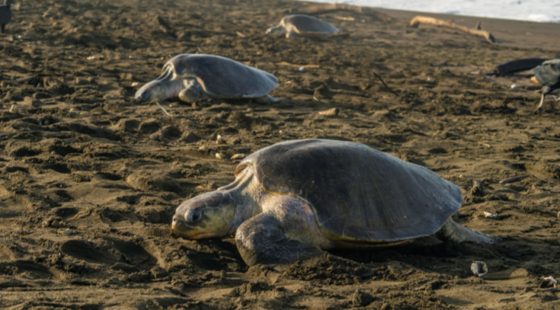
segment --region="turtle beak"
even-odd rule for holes
[[[140,101],[146,101],[150,100],[152,91],[151,90],[151,83],[148,83],[138,90],[135,94],[135,100]]]
[[[176,231],[181,231],[186,229],[186,224],[183,218],[180,216],[176,214],[173,216],[172,223],[172,229],[174,236],[176,233]]]
[[[196,225],[192,225],[188,223],[186,218],[185,218],[184,214],[174,214],[172,221],[172,234],[177,237],[181,237],[189,239],[201,239],[204,234],[196,229]]]
[[[173,235],[189,239],[199,239],[224,236],[228,234],[230,230],[236,209],[229,195],[225,195],[222,191],[216,191],[197,196],[182,203],[177,209],[172,221],[172,227]]]
[[[172,231],[174,235],[179,237],[184,235],[185,233],[184,232],[189,230],[189,228],[185,220],[181,215],[176,214],[173,216],[172,223]]]

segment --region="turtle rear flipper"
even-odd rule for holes
[[[498,237],[490,236],[480,232],[462,226],[453,221],[450,217],[438,232],[437,235],[443,239],[453,241],[458,243],[467,242],[472,242],[480,244],[491,244],[496,242],[500,240]]]
[[[543,110],[544,110],[544,106],[545,98],[546,93],[544,91],[541,96],[541,100],[539,104],[535,110],[534,109],[533,114],[537,114],[541,115]]]
[[[544,61],[541,65],[534,68],[535,77],[539,83],[543,85],[541,92],[541,100],[538,106],[533,113],[536,114],[542,114],[544,108],[544,104],[545,96],[558,89],[560,89],[560,59],[552,59],[550,60]]]
[[[284,101],[283,99],[270,96],[266,96],[262,97],[256,98],[253,100],[257,103],[262,104],[276,104],[281,103]]]

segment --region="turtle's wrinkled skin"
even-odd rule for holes
[[[160,75],[157,79],[146,84],[136,92],[135,99],[140,101],[157,100],[173,100],[178,99],[184,102],[194,102],[201,99],[215,98],[228,99],[260,98],[267,102],[274,102],[274,99],[267,96],[271,91],[277,87],[277,78],[270,73],[242,64],[231,59],[215,55],[197,54],[181,54],[174,57],[165,64]]]
[[[296,14],[285,16],[277,26],[267,29],[266,34],[271,35],[280,36],[284,35],[288,38],[293,37],[314,37],[326,35],[338,32],[339,31],[335,26],[309,15]]]
[[[533,71],[538,82],[543,85],[541,99],[541,100],[538,106],[534,111],[534,113],[541,114],[543,110],[544,106],[544,100],[546,95],[551,93],[556,90],[560,89],[560,59],[553,59],[542,62],[542,64],[534,68]]]
[[[186,201],[177,208],[172,225],[173,233],[177,236],[194,239],[235,235],[237,246],[247,265],[262,263],[286,263],[323,254],[323,250],[338,248],[362,248],[397,245],[410,242],[417,238],[437,233],[441,236],[458,242],[469,241],[480,243],[492,243],[496,238],[460,226],[451,220],[450,216],[458,210],[462,203],[461,191],[457,186],[443,179],[428,169],[399,159],[361,144],[342,141],[317,139],[286,141],[260,150],[245,158],[235,170],[235,181],[229,185]]]

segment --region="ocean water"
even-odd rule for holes
[[[364,6],[392,9],[415,11],[439,13],[507,19],[540,22],[547,22],[560,23],[560,0],[389,0],[348,0],[344,1],[322,0],[311,0],[317,2],[334,3],[336,2]]]

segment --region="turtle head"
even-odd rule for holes
[[[174,99],[178,97],[179,92],[185,88],[183,84],[183,78],[179,77],[175,74],[174,65],[168,64],[162,69],[163,73],[156,79],[144,85],[135,93],[135,100],[142,101],[159,100]]]
[[[286,29],[281,25],[277,25],[279,26],[272,27],[267,29],[266,31],[266,35],[271,35],[278,36],[285,35],[286,33]]]
[[[215,191],[197,196],[182,203],[177,209],[172,221],[172,230],[174,235],[188,239],[199,239],[215,237],[222,237],[229,234],[237,212],[237,205],[231,192],[218,189]]]

